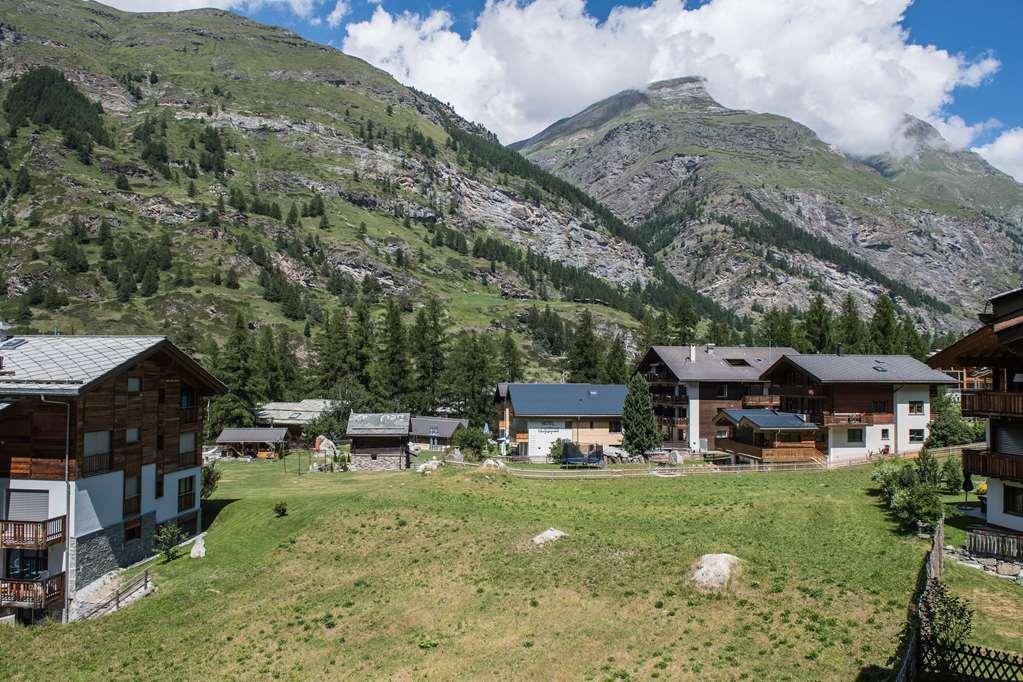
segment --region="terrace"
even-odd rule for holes
[[[963,416],[972,417],[1010,417],[1023,418],[1023,393],[1019,392],[984,391],[963,392],[961,398],[961,409]]]
[[[63,599],[64,593],[64,573],[60,572],[54,575],[36,580],[9,579],[9,578],[0,579],[0,606],[5,607],[31,608],[42,609]]]
[[[63,543],[65,539],[66,516],[62,515],[43,521],[30,521],[8,520],[0,521],[0,548],[37,549],[44,549],[52,545]]]

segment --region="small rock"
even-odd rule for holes
[[[1017,564],[1006,562],[998,562],[996,569],[996,573],[1004,576],[1015,577],[1021,574],[1021,566]]]
[[[536,545],[542,547],[549,543],[560,539],[567,534],[555,528],[550,528],[545,531],[532,538],[532,542]]]
[[[204,558],[206,555],[206,551],[204,537],[199,537],[194,542],[190,552],[190,557],[193,559]]]
[[[992,566],[992,567],[997,565],[997,560],[992,558],[986,557],[977,558],[977,562],[984,566]]]
[[[718,591],[725,589],[729,583],[741,570],[741,560],[736,556],[724,553],[708,554],[701,556],[691,576],[694,583],[697,587],[705,590]]]
[[[443,462],[434,458],[416,467],[418,472],[425,475],[433,472],[442,466]]]
[[[504,462],[490,458],[486,459],[481,466],[481,469],[485,469],[504,470],[507,468]]]

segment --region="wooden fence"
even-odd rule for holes
[[[1009,559],[1018,561],[1023,559],[1023,535],[996,531],[983,528],[969,529],[967,536],[967,547],[971,554]]]
[[[936,526],[931,547],[925,560],[922,588],[914,601],[909,636],[895,678],[896,682],[912,682],[919,679],[959,680],[972,682],[985,680],[1023,682],[1023,657],[1014,654],[963,643],[948,645],[932,641],[923,633],[931,631],[930,624],[923,622],[929,612],[925,606],[930,593],[941,580],[943,574],[944,522],[943,517]]]
[[[119,609],[138,593],[142,591],[143,595],[148,592],[152,584],[147,569],[118,588],[115,593],[103,602],[91,605],[86,609],[80,612],[76,620],[90,619],[113,612]]]

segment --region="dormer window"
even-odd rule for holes
[[[726,358],[725,362],[731,366],[736,367],[751,367],[750,363],[745,359],[741,358]]]

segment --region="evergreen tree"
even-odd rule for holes
[[[902,348],[901,352],[922,361],[926,359],[930,350],[929,344],[926,338],[920,334],[916,326],[911,317],[903,315],[899,336],[902,344]]]
[[[845,353],[854,354],[867,352],[867,345],[866,330],[857,304],[851,293],[847,293],[843,301],[840,315],[837,321],[836,332],[837,339]]]
[[[126,176],[122,173],[118,173],[118,174],[115,180],[115,186],[118,190],[125,191],[131,191],[131,186]]]
[[[787,308],[772,307],[764,316],[761,322],[761,338],[763,343],[769,346],[780,347],[793,346],[795,342],[794,320],[792,310]]]
[[[330,225],[327,215],[324,212],[320,217],[319,225],[319,229],[326,230],[324,229],[329,229]]]
[[[159,276],[156,267],[151,264],[146,269],[140,287],[140,292],[142,296],[149,297],[155,294],[159,288]]]
[[[356,304],[350,330],[351,348],[350,356],[352,376],[368,391],[371,387],[371,365],[376,354],[375,331],[369,306],[365,299],[361,298]]]
[[[726,320],[716,319],[711,321],[708,332],[708,343],[712,343],[718,346],[730,346],[735,344],[735,332],[733,328]]]
[[[672,343],[676,345],[692,344],[697,342],[696,329],[699,322],[699,317],[689,297],[685,296],[679,296],[672,311]]]
[[[278,361],[278,347],[272,328],[268,325],[264,325],[259,331],[254,346],[254,351],[251,364],[252,370],[251,393],[253,402],[258,403],[281,400],[283,396],[283,388]]]
[[[643,346],[647,349],[652,346],[667,345],[672,345],[671,320],[667,313],[662,312],[660,315],[648,314],[643,318],[643,328],[642,332],[643,340]]]
[[[240,285],[236,268],[232,267],[228,270],[225,281],[225,286],[230,289],[238,289]]]
[[[491,422],[494,415],[493,394],[496,384],[496,369],[494,365],[494,350],[488,336],[473,332],[464,332],[455,338],[449,357],[447,384],[450,388],[452,404],[459,413],[470,421],[470,427],[481,428],[483,424]]]
[[[286,225],[293,228],[299,226],[300,222],[300,218],[298,209],[296,204],[292,202],[286,221]]]
[[[287,329],[282,326],[279,331],[276,342],[278,365],[278,373],[280,384],[280,396],[282,400],[290,400],[298,393],[299,387],[300,370],[294,344]]]
[[[393,411],[406,411],[409,407],[412,390],[412,378],[407,336],[401,317],[401,312],[396,300],[392,298],[387,303],[385,315],[380,332],[380,341],[372,372],[373,394],[385,409]]]
[[[594,331],[592,316],[589,311],[585,310],[573,334],[566,361],[569,383],[591,383],[599,381],[601,370],[601,353],[599,343]]]
[[[818,293],[812,299],[803,319],[802,328],[802,336],[806,340],[808,352],[817,353],[834,353],[835,339],[835,326],[833,316],[822,295]]]
[[[417,312],[410,341],[415,370],[415,398],[416,408],[423,413],[432,413],[440,407],[444,397],[444,380],[448,347],[448,336],[446,332],[446,316],[440,301],[435,297],[431,297],[423,307]]]
[[[122,303],[128,302],[136,291],[136,283],[134,277],[127,268],[120,268],[116,290],[118,300]]]
[[[884,355],[898,354],[902,352],[901,329],[897,319],[894,305],[889,295],[883,294],[876,299],[874,312],[869,325],[869,352]]]
[[[661,443],[661,435],[657,427],[654,415],[652,400],[647,381],[637,372],[629,381],[627,387],[627,394],[624,402],[622,418],[623,440],[623,448],[632,455],[641,455],[648,450],[658,447]]]
[[[250,332],[240,312],[236,317],[224,347],[219,354],[218,376],[227,387],[228,393],[250,408],[254,405],[252,361],[254,351]]]
[[[624,343],[620,335],[616,335],[613,339],[604,357],[602,368],[601,382],[611,384],[623,384],[627,383],[629,376],[629,370]]]
[[[315,383],[322,392],[330,395],[350,374],[349,354],[350,348],[347,311],[340,309],[325,318],[323,326],[316,340],[317,355],[318,361],[316,370]]]
[[[32,182],[27,168],[27,164],[22,164],[19,169],[14,182],[11,192],[12,199],[16,199],[31,192],[32,188]]]
[[[524,372],[522,354],[514,337],[508,329],[503,334],[500,344],[500,367],[498,377],[500,381],[512,383],[520,381],[523,377]]]

